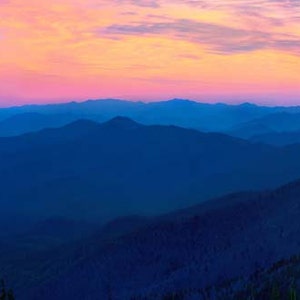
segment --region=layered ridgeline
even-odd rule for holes
[[[90,121],[80,120],[58,129],[48,129],[35,133],[14,137],[0,139],[0,200],[3,219],[18,216],[18,221],[22,218],[37,220],[58,216],[90,220],[106,221],[115,217],[130,214],[156,214],[188,206],[211,197],[238,190],[270,188],[300,177],[300,168],[299,145],[281,148],[252,143],[221,134],[200,132],[172,126],[144,126],[124,117],[118,117],[101,124]]]
[[[25,113],[20,113],[9,117],[1,121],[0,122],[0,137],[15,136],[30,132],[38,131],[46,128],[59,127],[63,126],[73,121],[76,121],[78,117],[74,116],[70,114],[53,114],[55,115],[48,114],[44,114],[32,112]],[[0,110],[0,116],[1,114],[1,108]]]
[[[300,231],[299,217],[300,211],[300,185],[299,181],[269,192],[246,192],[233,194],[163,216],[152,218],[135,217],[116,220],[102,228],[99,232],[84,240],[47,251],[41,251],[21,256],[12,263],[2,263],[5,276],[12,283],[18,299],[22,300],[49,299],[114,299],[119,300],[144,299],[278,299],[278,293],[282,293],[282,299],[291,299],[288,294],[299,291],[299,273]]]
[[[238,137],[244,138],[248,139],[257,136],[266,136],[274,134],[278,134],[282,133],[282,135],[290,132],[293,133],[296,131],[300,131],[300,113],[277,112],[279,113],[274,113],[268,114],[262,117],[258,118],[236,125],[230,130],[229,129],[228,134]],[[265,140],[262,138],[256,140],[263,142],[265,141],[268,142],[268,139]],[[291,137],[288,139],[286,139],[286,143],[291,142],[292,138]],[[281,144],[280,141],[280,135],[279,138],[279,145]]]
[[[234,135],[247,138],[251,136],[274,131],[281,131],[300,130],[299,116],[293,114],[300,112],[300,107],[268,107],[245,103],[240,105],[214,104],[209,104],[177,99],[166,101],[150,103],[123,101],[110,99],[105,99],[101,100],[91,100],[80,103],[74,102],[62,104],[42,105],[31,105],[0,109],[0,136],[9,136],[31,131],[34,131],[49,127],[59,127],[73,120],[74,121],[81,118],[102,122],[107,121],[112,118],[120,115],[128,117],[143,124],[151,125],[155,124],[164,125],[175,125],[188,128],[192,128],[204,131],[216,131],[229,132]]]

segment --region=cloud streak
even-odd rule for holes
[[[300,40],[297,36],[282,34],[275,34],[258,30],[252,30],[240,29],[203,22],[185,19],[178,19],[166,22],[145,22],[129,24],[113,24],[107,27],[99,29],[97,33],[101,37],[106,37],[110,38],[114,36],[122,37],[131,36],[138,36],[159,35],[171,37],[175,39],[180,39],[207,46],[209,51],[220,54],[231,54],[266,49],[275,49],[285,51],[290,51],[296,55],[300,55],[300,51],[298,52]]]

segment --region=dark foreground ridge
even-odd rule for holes
[[[251,297],[251,292],[257,296],[252,299],[268,299],[258,295],[271,295],[274,288],[288,298],[289,293],[299,291],[297,269],[299,265],[300,243],[300,225],[298,221],[300,210],[300,182],[298,181],[273,191],[265,192],[233,194],[164,216],[152,218],[135,217],[117,220],[90,237],[50,251],[36,253],[20,260],[14,271],[5,266],[8,282],[18,282],[17,289],[18,299],[58,299],[121,299],[167,299],[173,295],[174,299],[244,299],[240,296]],[[18,268],[31,275],[19,278]]]

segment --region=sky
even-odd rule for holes
[[[150,101],[175,98],[187,98],[200,101],[211,102],[223,100],[231,103],[247,101],[268,104],[300,104],[300,0],[171,0],[0,0],[0,106],[30,103],[58,102],[65,100],[80,100],[96,98],[117,98]]]

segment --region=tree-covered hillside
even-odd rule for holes
[[[296,182],[273,191],[258,193],[240,193],[209,201],[204,204],[163,216],[145,220],[135,219],[127,221],[120,220],[121,227],[115,223],[107,228],[106,232],[100,231],[91,237],[51,251],[26,257],[26,261],[19,260],[23,274],[31,274],[30,278],[22,278],[23,282],[18,283],[18,299],[35,300],[66,299],[105,299],[109,297],[117,300],[136,299],[162,299],[173,294],[190,296],[209,293],[209,299],[223,299],[215,297],[225,290],[227,296],[231,295],[224,287],[235,283],[233,291],[243,291],[245,287],[244,281],[253,274],[271,268],[274,263],[300,253],[300,225],[298,221],[300,210],[300,183]],[[5,276],[9,278],[10,282],[14,282],[14,276],[7,267]],[[126,223],[131,225],[122,233],[121,229]]]

